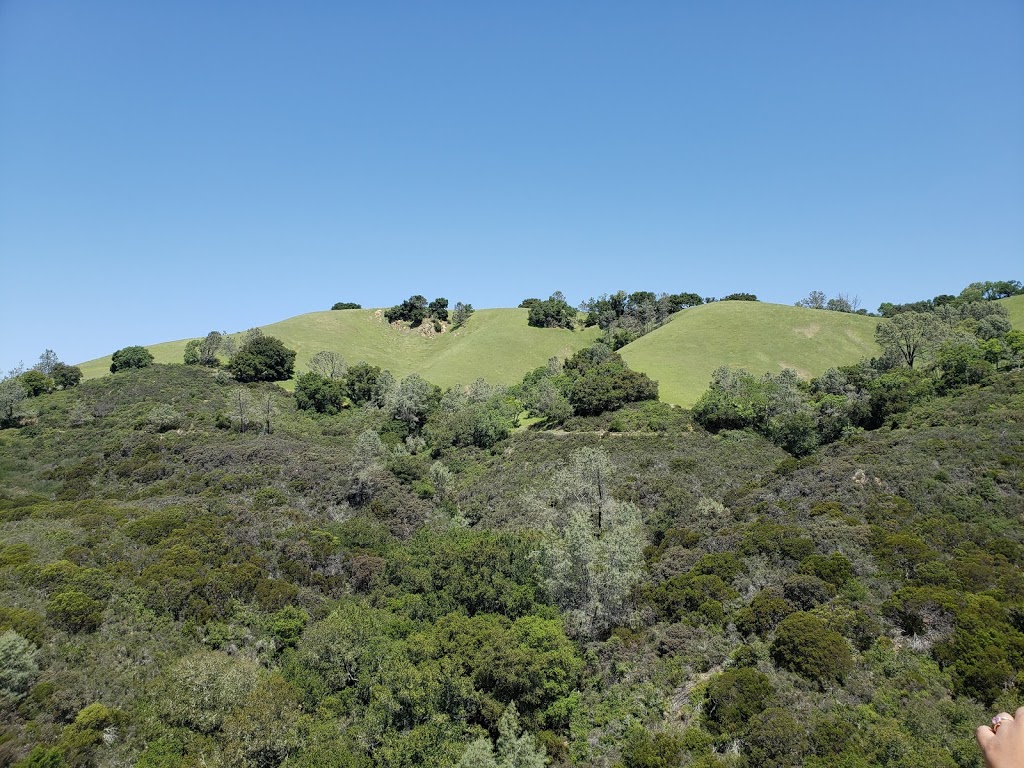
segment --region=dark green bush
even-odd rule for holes
[[[749,666],[727,670],[712,678],[706,689],[704,707],[704,721],[709,730],[716,734],[729,734],[736,738],[746,732],[750,719],[767,707],[774,694],[774,689],[768,676]]]
[[[782,620],[776,629],[775,638],[771,647],[771,653],[776,665],[795,672],[822,685],[834,681],[841,682],[852,667],[852,655],[845,639],[820,619],[806,612],[797,612]]]

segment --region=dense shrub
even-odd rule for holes
[[[57,626],[71,632],[91,632],[96,630],[102,622],[104,603],[91,597],[82,591],[74,589],[55,593],[46,604],[47,617]]]
[[[837,632],[829,628],[824,621],[806,612],[797,612],[782,620],[776,629],[775,639],[771,647],[772,657],[779,666],[795,672],[822,685],[834,681],[841,682],[852,666],[852,655],[844,638]]]
[[[769,587],[758,592],[748,605],[737,612],[735,616],[735,624],[738,631],[746,636],[755,635],[764,636],[775,629],[779,622],[787,616],[795,612],[796,608],[784,597],[781,589],[776,587]]]
[[[774,689],[768,676],[750,667],[727,670],[713,677],[708,684],[705,694],[704,711],[704,723],[713,734],[726,733],[735,736],[743,734],[747,729],[751,718],[766,708],[774,695]]]

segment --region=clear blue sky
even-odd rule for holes
[[[858,295],[864,307],[958,291],[974,279],[1024,279],[1024,2],[1009,0],[593,2],[262,2],[258,0],[0,0],[0,367],[33,363],[47,346],[71,363],[97,357],[119,347],[247,328],[347,301],[386,307],[416,293],[495,308],[561,289],[572,303],[613,290],[756,292],[763,300],[790,304],[814,289]]]

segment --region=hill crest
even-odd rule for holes
[[[878,353],[873,330],[882,318],[759,302],[727,301],[697,306],[677,312],[668,323],[619,350],[629,365],[659,381],[661,400],[683,406],[692,405],[707,387],[714,370],[723,365],[739,366],[757,374],[791,368],[804,378],[819,375],[830,367],[852,363]],[[575,331],[534,328],[527,324],[528,310],[516,308],[480,309],[462,327],[439,334],[403,331],[387,323],[382,308],[314,311],[260,327],[263,332],[277,337],[297,352],[296,371],[305,370],[311,356],[324,349],[340,353],[350,364],[363,361],[388,369],[399,378],[415,372],[442,388],[483,378],[493,383],[512,384],[553,356],[564,358],[600,339],[601,331],[595,327]],[[181,363],[188,338],[148,346],[158,363]],[[1024,295],[1004,300],[1015,328],[1024,326]],[[87,379],[107,374],[110,356],[80,364]]]

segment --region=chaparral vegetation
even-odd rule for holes
[[[694,293],[615,292],[572,308],[559,292],[508,311],[537,347],[516,360],[516,377],[495,378],[482,344],[480,373],[438,383],[427,367],[395,370],[307,335],[255,329],[240,336],[217,332],[179,346],[174,364],[139,346],[124,347],[106,362],[113,374],[88,378],[47,349],[33,369],[11,371],[0,386],[0,763],[22,766],[274,766],[305,767],[746,766],[981,766],[972,730],[993,712],[1024,703],[1024,353],[1017,281],[999,281],[912,305],[882,305],[879,317],[862,317],[854,299],[814,293],[786,310],[810,324],[848,323],[867,335],[868,353],[803,372],[715,365],[686,409],[664,395],[655,338],[729,300],[720,318],[770,311],[749,292],[708,300]],[[361,323],[419,365],[421,349],[457,349],[489,322],[469,305],[417,295],[379,314],[342,301],[326,323]]]

